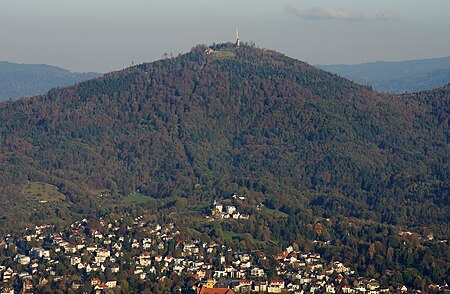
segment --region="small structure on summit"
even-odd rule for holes
[[[233,42],[228,42],[221,44],[213,44],[215,45],[209,47],[204,50],[204,53],[208,55],[216,55],[220,57],[230,58],[235,56],[234,52],[233,54],[234,49],[236,49],[240,48],[241,44],[238,27],[237,29],[236,27],[236,40],[233,44]]]

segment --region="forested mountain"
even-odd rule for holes
[[[78,82],[100,76],[100,73],[78,73],[69,71],[58,67],[41,64],[18,64],[2,61],[0,61],[0,101],[10,99],[14,99],[22,97],[29,97],[44,94],[52,88],[74,84]]]
[[[219,239],[236,248],[276,250],[278,246],[296,243],[306,251],[316,248],[330,263],[337,255],[368,277],[379,278],[385,284],[413,286],[418,289],[431,282],[444,283],[450,272],[449,246],[444,240],[449,238],[449,109],[450,86],[415,94],[399,95],[382,94],[279,53],[246,45],[236,48],[231,43],[211,46],[197,46],[186,54],[132,67],[72,86],[52,90],[46,95],[0,103],[0,232],[9,232],[38,223],[65,223],[81,217],[115,217],[125,214],[135,217],[148,211],[162,222],[175,222],[180,231],[211,240]],[[244,222],[223,221],[211,223],[205,216],[215,199],[231,202],[234,193],[245,196],[246,203],[236,203],[241,211],[250,217]]]
[[[27,181],[39,181],[56,185],[74,203],[81,202],[98,189],[110,189],[126,194],[139,190],[142,194],[158,198],[173,196],[189,197],[198,185],[207,191],[211,198],[238,190],[275,208],[308,209],[316,214],[331,217],[339,215],[397,225],[414,226],[432,226],[448,237],[449,199],[448,130],[450,87],[417,94],[397,96],[377,93],[347,80],[276,52],[247,46],[236,49],[229,43],[212,47],[215,51],[207,55],[205,46],[198,46],[181,56],[132,67],[68,87],[52,90],[46,95],[0,104],[0,183],[3,190],[1,198],[14,202],[22,196],[16,187]]]
[[[366,85],[371,85],[374,89],[378,91],[394,93],[417,92],[443,86],[450,83],[450,57],[416,60],[396,62],[374,62],[351,65],[316,65],[321,69],[335,73],[354,81]]]

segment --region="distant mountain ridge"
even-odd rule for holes
[[[42,64],[18,64],[5,61],[0,61],[0,101],[5,100],[39,95],[44,94],[53,88],[63,86],[71,85],[81,81],[97,77],[101,75],[100,73],[89,72],[87,73],[79,73],[70,71],[59,67]]]
[[[340,75],[358,83],[372,86],[374,90],[393,93],[417,92],[443,86],[450,83],[450,57],[444,57],[440,58],[436,58],[395,62],[387,62],[381,61],[350,65],[343,64],[337,65],[315,65],[324,70]]]

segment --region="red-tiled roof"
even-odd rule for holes
[[[226,288],[210,288],[202,287],[199,293],[200,294],[235,294],[235,293],[232,289]]]

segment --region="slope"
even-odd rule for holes
[[[69,87],[50,91],[47,95],[0,104],[1,143],[0,178],[3,187],[27,181],[49,183],[57,186],[75,203],[83,200],[94,189],[118,190],[125,195],[138,190],[145,195],[156,197],[180,196],[189,198],[198,183],[208,191],[211,198],[235,191],[245,193],[259,201],[271,201],[277,206],[313,209],[318,215],[331,216],[342,215],[410,226],[435,225],[444,230],[448,212],[448,116],[449,88],[410,96],[394,96],[375,93],[364,87],[273,51],[246,46],[236,49],[227,43],[211,47],[217,51],[207,54],[203,45],[184,55],[134,67]]]

